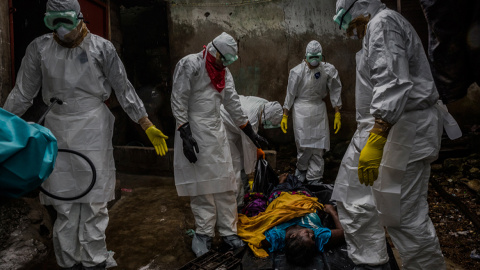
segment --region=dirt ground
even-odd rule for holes
[[[114,258],[119,266],[111,269],[167,270],[176,269],[195,258],[190,248],[191,238],[188,234],[194,227],[194,221],[190,208],[188,198],[177,196],[173,178],[163,178],[156,176],[145,176],[127,175],[119,173],[118,177],[122,190],[122,198],[109,210],[110,220],[107,230],[107,248],[115,252]],[[479,141],[480,134],[472,133],[461,141],[444,144],[439,160],[433,164],[428,199],[430,207],[430,216],[436,229],[444,255],[449,265],[447,269],[480,269],[480,259],[471,258],[480,255],[480,237],[479,233],[480,199],[480,155],[474,153],[478,148],[471,143]],[[326,167],[324,182],[330,183],[334,181],[342,157],[348,142],[341,142],[325,155]],[[282,146],[277,149],[277,172],[295,172],[296,148]],[[52,252],[39,269],[58,269]],[[214,242],[214,246],[218,246],[221,240],[217,237]]]

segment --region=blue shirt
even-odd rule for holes
[[[315,237],[315,245],[319,251],[323,252],[325,243],[326,244],[331,236],[331,230],[323,226],[319,217],[316,213],[311,213],[302,217],[296,218],[289,221],[276,226],[270,229],[265,232],[266,239],[271,245],[268,252],[272,252],[283,249],[285,245],[286,231],[287,228],[294,225],[298,225],[307,228],[312,229],[314,233]]]

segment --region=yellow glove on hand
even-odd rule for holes
[[[379,135],[374,133],[371,133],[365,146],[362,150],[360,154],[358,166],[358,174],[360,183],[368,186],[372,186],[374,182],[378,177],[379,166],[382,159],[383,151],[384,146],[387,140],[385,137]]]
[[[149,139],[153,145],[156,151],[157,155],[164,156],[168,151],[168,150],[165,139],[168,139],[168,136],[165,135],[158,129],[153,125],[148,128],[145,131]]]
[[[287,125],[288,115],[283,114],[281,124],[281,128],[284,133],[287,133]]]
[[[335,115],[334,124],[335,134],[337,134],[341,127],[341,116],[340,112],[336,112]]]

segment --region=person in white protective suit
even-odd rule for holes
[[[215,234],[215,224],[224,241],[234,249],[245,245],[237,235],[237,228],[236,185],[229,145],[224,125],[220,115],[220,107],[222,103],[234,122],[251,140],[257,148],[261,148],[259,142],[267,142],[264,138],[256,134],[242,109],[238,95],[235,90],[233,78],[227,66],[237,60],[237,44],[233,37],[223,32],[205,47],[203,51],[185,56],[177,63],[174,73],[171,99],[172,111],[176,121],[177,132],[175,136],[174,173],[177,192],[179,196],[190,196],[192,212],[195,218],[196,231],[192,243],[192,249],[196,256],[201,256],[210,249],[212,240]]]
[[[404,269],[446,269],[445,263],[434,227],[428,215],[427,193],[431,162],[436,159],[439,151],[444,117],[446,113],[438,101],[439,97],[430,70],[429,64],[419,37],[410,23],[398,13],[385,7],[379,0],[337,0],[334,21],[347,32],[347,36],[363,39],[362,48],[356,55],[356,109],[357,129],[343,158],[335,183],[332,199],[337,200],[339,217],[345,233],[349,256],[357,266],[355,269],[390,269],[385,238],[385,225],[395,247],[399,250]]]
[[[229,143],[235,176],[237,189],[236,195],[238,208],[243,206],[243,197],[245,193],[245,189],[248,189],[248,182],[247,175],[255,171],[255,161],[261,157],[265,158],[265,154],[261,149],[256,147],[234,122],[232,118],[222,104],[221,109],[221,115],[227,134],[227,138]],[[263,98],[252,96],[245,96],[239,95],[242,108],[248,119],[254,131],[258,132],[259,128],[270,129],[280,127],[280,123],[282,118],[282,107],[279,102],[275,101],[271,102]]]
[[[4,109],[20,116],[31,106],[34,98],[41,87],[44,104],[49,104],[50,98],[56,97],[63,101],[63,105],[55,105],[45,117],[45,126],[51,130],[58,142],[58,147],[77,151],[86,156],[92,161],[96,169],[96,182],[91,191],[83,197],[72,201],[55,200],[40,193],[40,200],[42,204],[53,206],[58,215],[53,228],[53,242],[57,263],[63,269],[105,269],[108,256],[105,239],[105,232],[108,222],[107,202],[114,199],[115,181],[115,170],[112,141],[114,117],[104,102],[110,95],[113,88],[120,104],[132,120],[139,123],[146,132],[156,150],[157,154],[164,155],[167,150],[165,141],[167,137],[150,122],[143,104],[127,78],[125,69],[111,42],[89,32],[83,20],[78,0],[49,0],[46,5],[45,24],[54,32],[37,37],[27,48],[18,73],[15,86],[7,98]],[[87,163],[76,156],[64,153],[59,153],[53,172],[43,184],[43,188],[52,193],[61,197],[73,197],[86,190],[92,178],[92,173]]]
[[[313,40],[308,43],[304,60],[290,71],[288,82],[287,91],[283,108],[284,112],[281,124],[282,130],[286,134],[289,112],[293,104],[293,127],[297,149],[297,165],[295,176],[302,182],[308,181],[308,184],[317,185],[322,183],[324,168],[324,162],[323,158],[324,152],[329,150],[330,146],[330,136],[326,105],[323,100],[329,92],[332,106],[335,110],[334,128],[336,134],[339,130],[341,126],[341,117],[340,110],[342,105],[341,98],[341,91],[342,85],[336,69],[332,64],[322,61],[322,47],[318,41]]]

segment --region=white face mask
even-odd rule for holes
[[[310,62],[310,65],[314,67],[317,67],[319,65],[319,61],[318,60],[314,60]]]
[[[61,40],[64,40],[65,39],[65,35],[66,35],[72,31],[73,30],[69,30],[62,26],[57,29],[56,28],[56,32],[58,36]]]

